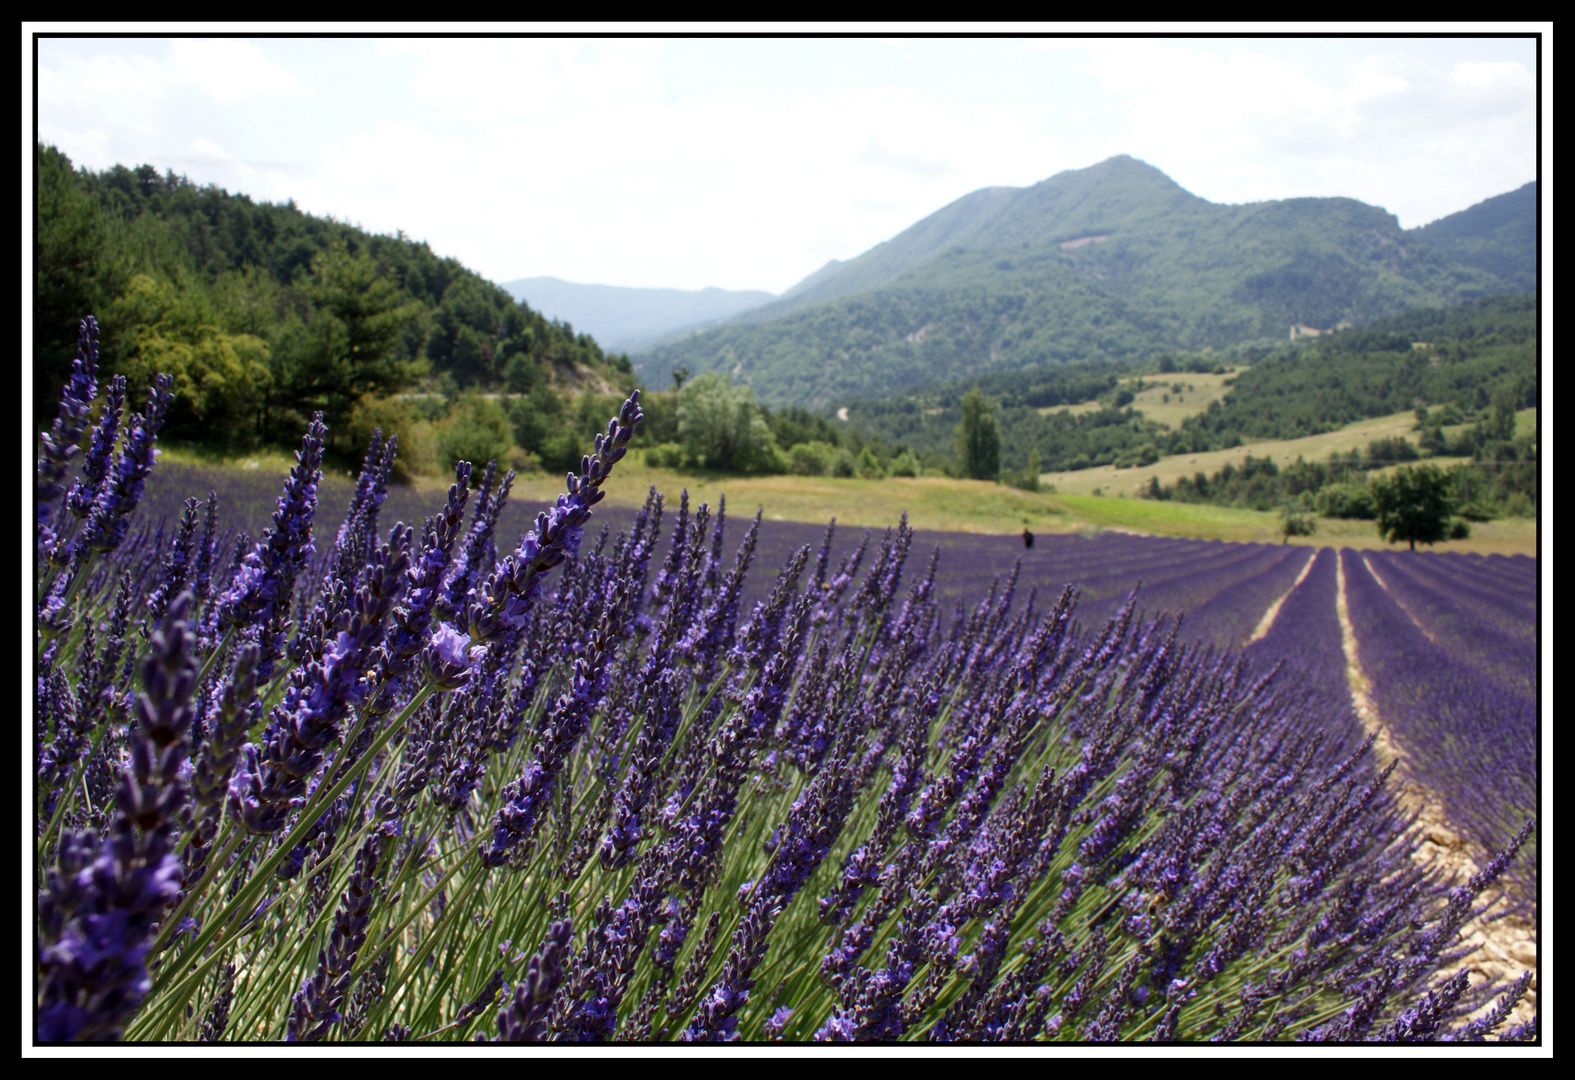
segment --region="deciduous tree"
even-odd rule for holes
[[[1436,466],[1425,464],[1417,467],[1401,466],[1390,476],[1374,478],[1369,484],[1380,534],[1388,541],[1407,541],[1414,552],[1416,543],[1431,544],[1447,538],[1452,507],[1447,477]]]

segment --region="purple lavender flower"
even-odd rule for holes
[[[537,516],[535,528],[527,534],[514,554],[504,559],[480,588],[469,609],[469,633],[478,642],[492,642],[523,627],[525,615],[540,588],[542,575],[577,550],[584,523],[590,516],[591,508],[606,494],[599,489],[616,463],[624,456],[636,425],[643,419],[637,388],[622,406],[618,416],[609,421],[606,433],[596,437],[594,455],[583,458],[580,473],[567,476],[567,493],[559,496],[555,506]]]
[[[566,919],[552,923],[540,950],[531,958],[525,976],[515,989],[511,1003],[497,1014],[498,1042],[543,1042],[547,1031],[547,1018],[551,1009],[554,995],[564,978],[572,936],[572,923]]]
[[[40,436],[40,455],[38,460],[36,503],[38,519],[37,551],[42,555],[52,550],[56,543],[56,502],[64,491],[62,483],[87,422],[93,401],[97,397],[98,325],[94,316],[88,315],[80,321],[78,347],[69,376],[63,389],[58,414],[49,431]]]
[[[441,689],[450,690],[462,687],[469,681],[471,673],[470,640],[468,635],[458,632],[449,623],[439,622],[433,630],[429,644],[423,652],[423,665],[429,679]]]
[[[41,984],[38,1030],[42,1042],[114,1040],[152,985],[144,964],[156,924],[179,892],[183,868],[172,850],[173,829],[187,793],[179,774],[187,758],[186,733],[190,725],[196,672],[185,617],[192,597],[184,593],[171,604],[164,626],[151,637],[152,655],[143,668],[146,690],[136,698],[137,723],[131,731],[131,767],[122,773],[110,833],[101,844],[91,830],[63,837],[55,869],[40,897],[38,956]]]
[[[108,474],[124,408],[126,385],[125,377],[117,374],[111,380],[100,419],[93,429],[88,452],[84,457],[80,479],[73,484],[66,497],[66,508],[79,519],[88,517],[92,510],[98,493]]]
[[[327,432],[320,414],[315,414],[273,514],[274,526],[244,558],[239,573],[218,600],[221,624],[238,629],[249,629],[259,634],[263,664],[259,675],[265,679],[271,676],[271,663],[282,651],[282,628],[288,614],[295,581],[313,553],[311,529],[316,507],[323,440]]]
[[[286,1041],[317,1042],[342,1016],[340,1009],[349,987],[350,974],[366,936],[366,929],[377,890],[377,866],[382,837],[373,832],[357,852],[355,866],[335,916],[334,927],[327,948],[320,950],[317,971],[304,981],[300,991],[293,997]]]
[[[105,553],[115,551],[125,537],[131,515],[140,501],[146,480],[152,472],[157,451],[154,444],[174,396],[171,376],[158,375],[149,391],[148,403],[125,437],[112,477],[106,479],[85,526],[83,542],[88,549]]]

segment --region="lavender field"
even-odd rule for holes
[[[354,483],[321,477],[322,425],[314,423],[288,478],[153,466],[166,387],[136,401],[120,383],[98,386],[88,326],[74,376],[39,461],[35,1036],[38,1041],[1328,1041],[1536,1040],[1537,1022],[1510,1019],[1531,977],[1475,983],[1457,969],[1463,929],[1488,917],[1535,921],[1536,713],[1535,568],[1531,560],[1325,551],[1122,536],[1017,538],[852,530],[776,522],[654,491],[637,513],[598,506],[642,412],[632,396],[550,508],[510,501],[508,475],[462,463],[446,499],[425,500],[386,482],[398,448],[375,440]],[[1339,608],[1342,579],[1356,656],[1405,765],[1472,846],[1479,871],[1458,881],[1416,859],[1420,839],[1352,702]]]

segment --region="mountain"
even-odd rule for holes
[[[954,202],[855,259],[829,264],[772,302],[722,325],[653,347],[636,365],[648,384],[663,382],[674,367],[728,371],[769,403],[822,407],[837,399],[883,396],[912,386],[1049,363],[1141,358],[1161,352],[1280,342],[1296,324],[1320,329],[1517,290],[1519,278],[1462,261],[1400,226],[1387,211],[1347,198],[1307,198],[1239,205],[1217,205],[1187,192],[1161,171],[1126,155],[1084,169],[1062,172],[1029,188],[984,188]]]
[[[1492,273],[1519,291],[1531,292],[1536,290],[1537,184],[1532,181],[1513,191],[1493,197],[1431,223],[1408,231],[1409,235],[1426,242],[1456,261]]]
[[[733,291],[716,288],[689,291],[673,289],[635,288],[567,282],[553,277],[535,277],[506,282],[503,286],[514,298],[555,319],[572,324],[576,330],[589,333],[605,348],[614,351],[632,351],[671,332],[710,325],[775,299],[772,294],[760,291]]]
[[[964,244],[1000,213],[1020,189],[995,187],[974,191],[921,221],[892,240],[882,243],[848,263],[834,260],[783,293],[779,299],[739,317],[738,322],[760,323],[818,303],[879,287],[908,270],[932,258],[949,245]]]

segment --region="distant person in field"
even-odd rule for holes
[[[1033,548],[1035,538],[1031,531],[1026,528],[1022,532],[1022,537],[1025,548]]]

